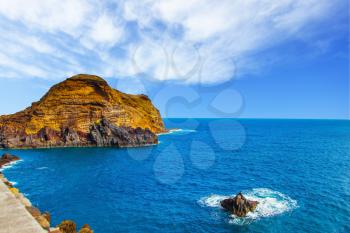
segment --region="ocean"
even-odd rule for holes
[[[52,216],[52,226],[66,219],[74,220],[79,228],[87,222],[96,233],[139,232],[145,233],[164,232],[219,232],[323,232],[350,232],[350,121],[336,120],[219,119],[165,119],[166,128],[178,128],[168,134],[159,135],[159,145],[140,148],[78,148],[15,150],[2,150],[19,156],[23,160],[3,170],[5,176],[11,181],[42,211],[49,211]],[[260,202],[255,212],[244,218],[236,218],[220,208],[219,202],[226,197],[242,192],[246,197]]]

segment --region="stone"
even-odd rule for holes
[[[88,224],[84,224],[84,225],[79,232],[80,233],[94,233],[90,226]]]
[[[58,227],[54,228],[50,228],[49,230],[49,233],[62,233],[59,229]]]
[[[13,188],[13,184],[10,182],[5,178],[4,177],[3,182],[8,188]]]
[[[69,220],[65,220],[63,221],[58,225],[59,229],[62,233],[76,233],[76,225],[73,221]]]
[[[81,74],[67,79],[64,81],[53,86],[39,101],[34,103],[29,107],[15,114],[0,116],[0,148],[44,148],[57,147],[110,146],[123,147],[140,146],[158,143],[158,138],[156,134],[166,132],[163,121],[158,110],[153,105],[150,99],[144,95],[131,95],[123,93],[110,87],[107,82],[98,76]]]
[[[50,224],[44,216],[41,215],[35,218],[37,222],[38,222],[43,229],[49,230],[50,226]]]
[[[45,211],[42,215],[50,224],[51,220],[51,214],[50,213],[46,211],[46,213]]]
[[[18,196],[19,192],[20,191],[16,188],[12,187],[8,189],[16,196]]]
[[[35,218],[39,217],[40,215],[41,217],[41,213],[39,209],[33,206],[26,206],[27,211]]]
[[[14,155],[8,154],[10,153],[6,153],[2,155],[0,159],[0,169],[3,166],[15,161],[19,160],[19,157],[18,157]]]
[[[14,161],[19,160],[19,158],[17,156],[9,154],[10,153],[4,153],[1,158],[1,159],[5,160]]]
[[[234,198],[230,198],[222,200],[220,203],[222,207],[226,210],[239,217],[244,217],[250,212],[256,211],[255,210],[256,208],[259,203],[258,201],[254,201],[248,200],[244,197],[242,193],[238,193]]]

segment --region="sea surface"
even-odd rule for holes
[[[47,210],[51,213],[53,226],[65,219],[71,219],[77,222],[78,228],[87,223],[93,228],[95,233],[140,232],[144,233],[167,232],[250,232],[350,232],[350,121],[332,120],[314,120],[200,119],[165,119],[167,128],[178,128],[168,134],[159,135],[160,143],[156,146],[128,149],[104,148],[77,148],[22,150],[8,150],[23,160],[4,169],[5,176],[11,181],[37,206],[43,211]],[[223,198],[233,195],[241,191],[249,198],[260,202],[256,211],[243,218],[236,218],[220,208],[219,203]]]

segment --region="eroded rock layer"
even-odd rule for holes
[[[105,80],[97,76],[89,75],[76,75],[60,83],[53,86],[39,101],[34,103],[26,109],[17,113],[10,115],[0,116],[0,147],[7,148],[34,148],[80,146],[116,146],[120,147],[135,146],[139,146],[157,143],[157,134],[165,131],[164,125],[158,110],[153,105],[148,97],[144,95],[129,95],[116,90],[110,87]]]

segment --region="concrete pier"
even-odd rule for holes
[[[38,223],[30,213],[26,210],[24,205],[20,202],[0,179],[0,233],[47,233]]]

